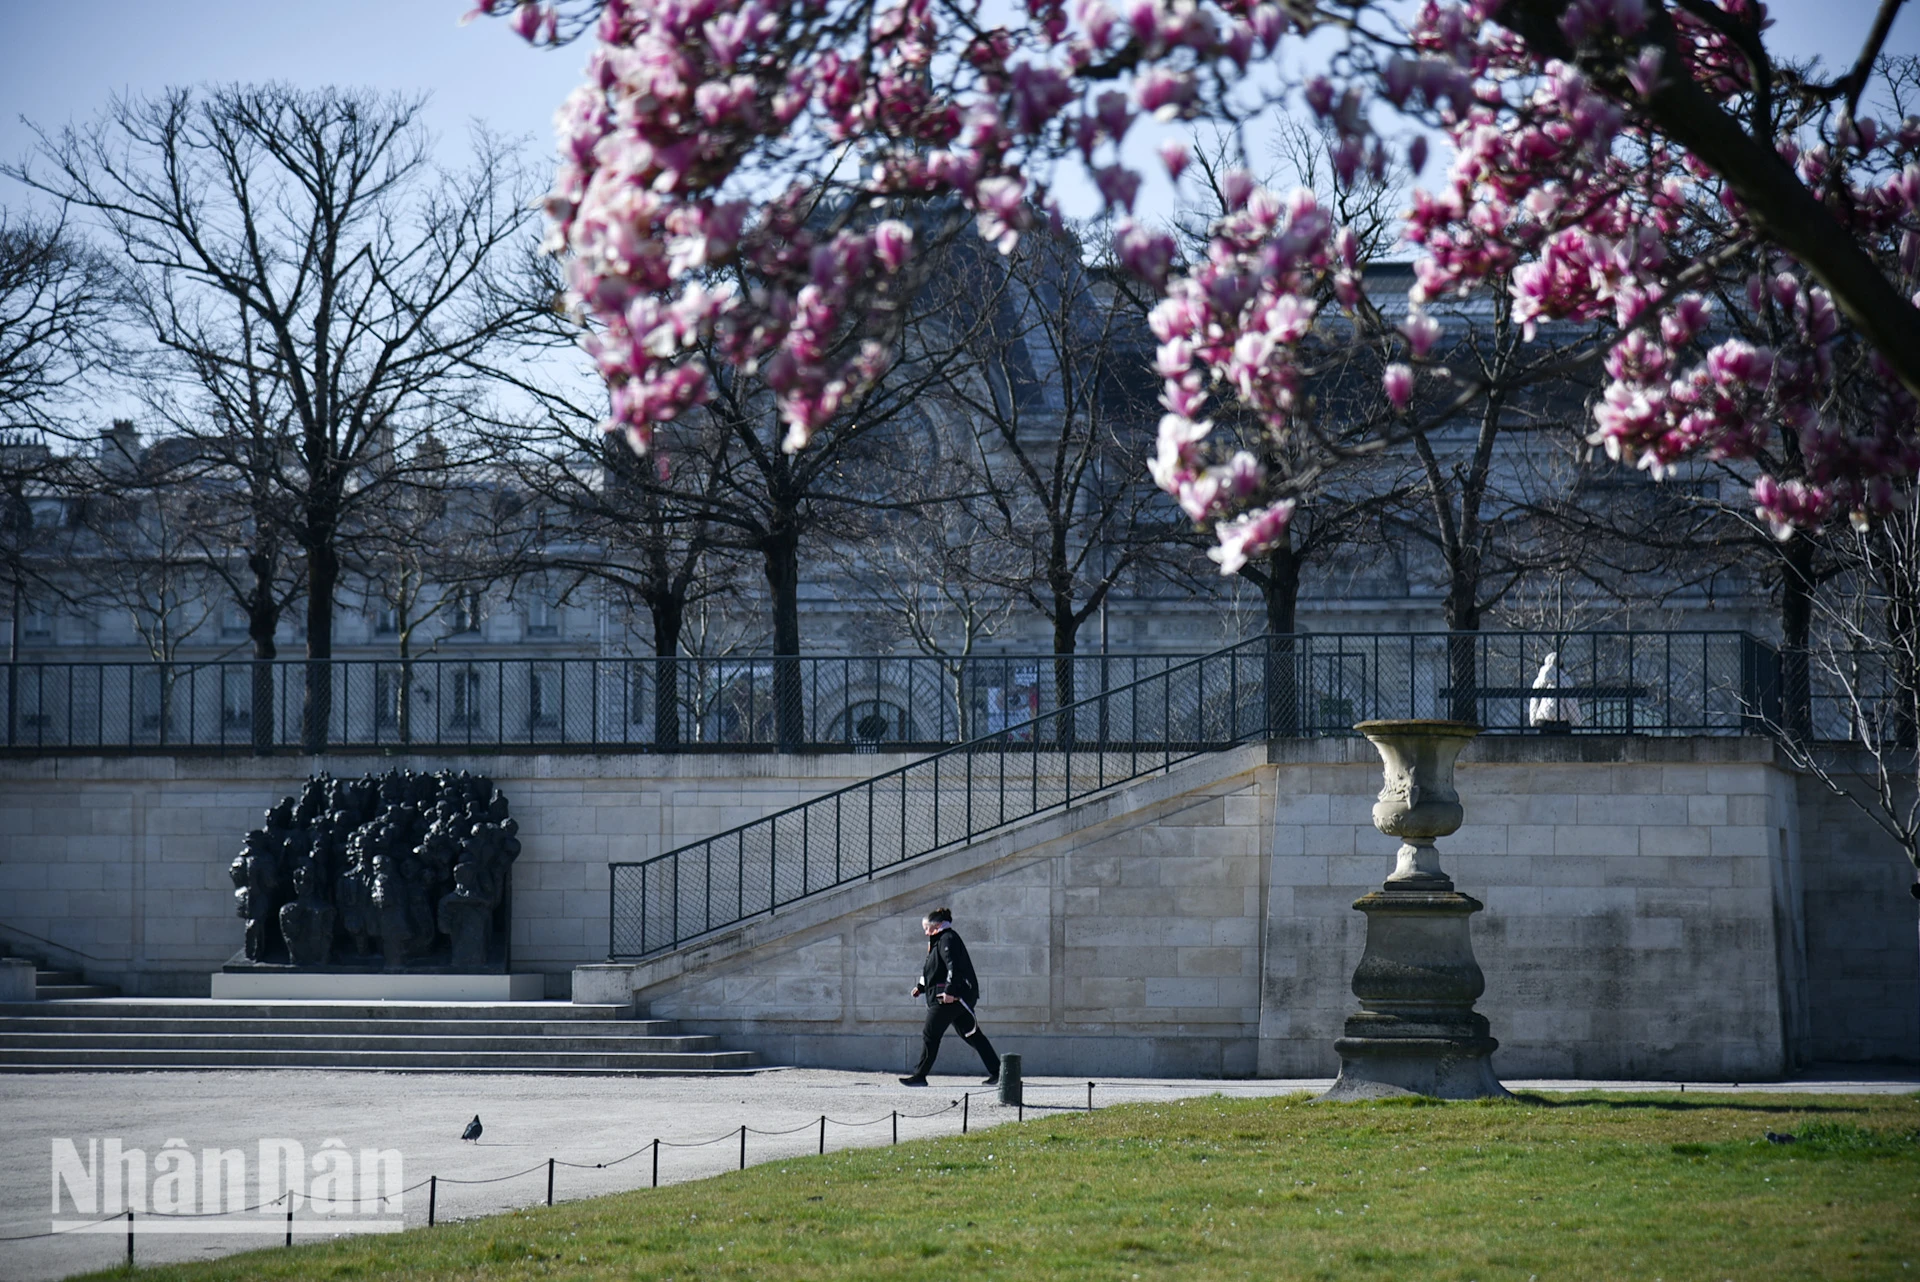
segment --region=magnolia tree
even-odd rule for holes
[[[1165,135],[1154,162],[1178,185],[1194,127],[1246,136],[1280,112],[1314,112],[1334,134],[1333,164],[1344,174],[1424,169],[1433,130],[1452,144],[1451,169],[1415,196],[1404,235],[1423,249],[1415,302],[1505,281],[1518,323],[1590,323],[1606,377],[1592,440],[1658,473],[1695,453],[1755,461],[1754,505],[1782,536],[1843,517],[1865,525],[1891,508],[1896,482],[1920,469],[1914,394],[1920,389],[1920,313],[1909,298],[1920,263],[1920,118],[1878,118],[1880,49],[1899,0],[1886,0],[1849,72],[1824,80],[1773,56],[1756,0],[1488,0],[1418,7],[1253,0],[1029,0],[1025,7],[961,0],[599,0],[559,7],[484,0],[529,40],[592,39],[586,82],[560,111],[562,165],[548,202],[551,247],[569,256],[572,298],[592,322],[591,348],[614,393],[610,426],[647,450],[659,429],[710,395],[718,362],[756,373],[775,393],[792,451],[888,369],[895,312],[915,281],[915,230],[932,210],[962,210],[1002,250],[1055,210],[1055,189],[1070,168],[1087,176],[1114,214],[1116,257],[1163,298],[1152,315],[1165,413],[1152,476],[1219,538],[1215,558],[1229,573],[1283,534],[1302,478],[1210,441],[1212,414],[1252,414],[1275,439],[1318,440],[1305,339],[1360,299],[1355,236],[1307,192],[1277,193],[1235,173],[1203,253],[1181,256],[1171,235],[1131,215],[1144,176],[1125,141],[1151,117]],[[1436,324],[1416,311],[1396,335],[1351,329],[1383,357],[1381,440],[1424,381],[1466,379],[1435,361]],[[1865,381],[1838,399],[1833,369],[1844,352],[1864,352]]]

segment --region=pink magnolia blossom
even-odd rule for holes
[[[1416,173],[1427,165],[1427,132],[1443,134],[1453,157],[1444,179],[1414,192],[1403,235],[1419,251],[1414,302],[1504,289],[1525,335],[1561,323],[1611,337],[1590,438],[1615,456],[1662,473],[1697,455],[1782,468],[1755,486],[1755,503],[1783,530],[1882,512],[1920,467],[1920,419],[1903,351],[1854,360],[1863,337],[1814,272],[1766,238],[1730,183],[1660,128],[1653,101],[1681,80],[1740,123],[1754,92],[1752,63],[1724,23],[1668,0],[1569,0],[1546,35],[1503,28],[1492,0],[1424,0],[1403,16],[1370,10],[1386,35],[1350,32],[1367,50],[1305,78],[1285,42],[1318,13],[1272,0],[1029,0],[1010,17],[918,0],[815,0],[781,9],[762,0],[604,0],[582,87],[562,108],[547,248],[567,255],[570,298],[592,327],[591,354],[615,394],[611,428],[639,442],[710,393],[708,358],[761,378],[776,397],[790,448],[801,448],[880,377],[920,214],[960,208],[1002,253],[1053,212],[1054,167],[1077,164],[1119,212],[1134,206],[1141,178],[1120,147],[1140,111],[1176,130],[1157,150],[1176,184],[1191,161],[1193,128],[1243,129],[1261,102],[1296,94],[1328,132],[1330,166],[1343,182],[1383,174],[1401,150]],[[1162,299],[1151,315],[1162,404],[1190,426],[1211,406],[1275,448],[1251,468],[1199,434],[1156,456],[1155,481],[1221,533],[1222,569],[1267,546],[1286,520],[1276,464],[1298,440],[1312,341],[1385,340],[1322,309],[1364,313],[1357,239],[1309,194],[1272,193],[1230,163],[1219,184],[1226,208],[1184,260],[1170,236],[1125,217],[1116,222],[1115,259]],[[1831,218],[1897,280],[1920,273],[1920,119],[1879,121],[1836,106],[1767,140]],[[555,39],[557,6],[480,0],[524,39]],[[1430,358],[1439,327],[1416,309],[1401,328],[1412,362]],[[1416,389],[1412,366],[1395,362],[1382,375],[1385,405],[1403,411]],[[1757,0],[1713,0],[1730,23],[1764,24]],[[749,282],[739,299],[714,287],[721,278]]]
[[[1288,499],[1249,511],[1219,526],[1216,533],[1220,546],[1209,550],[1208,556],[1218,564],[1222,575],[1236,574],[1250,560],[1263,555],[1277,545],[1285,535],[1296,506],[1294,500]]]
[[[1387,365],[1383,373],[1382,382],[1383,391],[1390,405],[1397,411],[1404,412],[1411,403],[1415,382],[1414,372],[1410,366],[1398,362]]]

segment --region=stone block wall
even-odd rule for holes
[[[1365,926],[1350,904],[1390,870],[1393,844],[1370,826],[1380,763],[1364,741],[1284,741],[1196,759],[1095,801],[803,901],[635,969],[632,980],[647,1007],[783,1062],[897,1070],[911,1063],[921,1013],[906,996],[920,963],[919,915],[943,901],[955,909],[983,974],[989,1032],[1039,1073],[1331,1075]],[[1502,1044],[1494,1065],[1508,1076],[1644,1076],[1757,1081],[1813,1060],[1920,1060],[1920,934],[1907,864],[1861,814],[1782,767],[1762,740],[1490,737],[1469,746],[1458,773],[1468,824],[1439,848],[1459,888],[1487,903],[1471,927],[1488,988],[1480,1005]],[[308,773],[307,759],[71,759],[0,761],[0,937],[138,993],[199,994],[241,938],[226,870],[243,832]],[[508,792],[526,846],[515,871],[514,967],[548,973],[550,994],[565,995],[569,969],[605,957],[607,861],[644,858],[898,764],[891,756],[340,758],[323,763],[336,774],[480,765]]]
[[[663,965],[635,968],[647,1012],[760,1051],[774,1062],[903,1072],[918,1056],[922,1002],[910,997],[926,947],[917,922],[931,907],[949,906],[983,980],[982,1020],[998,1050],[1023,1053],[1027,1073],[1242,1076],[1253,1074],[1260,1001],[1262,871],[1271,821],[1263,748],[1192,762],[1167,778],[1145,781],[1070,821],[1059,816],[830,895],[788,919],[754,924]],[[979,1067],[970,1049],[950,1038],[937,1072],[974,1072]]]
[[[538,755],[485,757],[423,756],[373,758],[59,758],[0,761],[0,937],[138,995],[206,995],[210,974],[241,948],[242,932],[227,871],[245,833],[278,798],[296,792],[311,771],[350,777],[401,768],[423,771],[468,768],[489,774],[508,796],[524,848],[514,868],[512,961],[516,970],[546,972],[551,995],[566,997],[571,967],[605,957],[608,861],[645,858],[900,764],[898,757],[849,755],[785,759],[771,755],[633,756]]]
[[[1913,1061],[1920,1058],[1920,907],[1912,895],[1913,867],[1859,809],[1810,777],[1797,780],[1805,844],[1805,907],[1810,1056],[1819,1061]]]
[[[1790,1067],[1790,1016],[1781,967],[1794,968],[1796,944],[1775,918],[1775,890],[1795,852],[1794,796],[1763,745],[1733,740],[1548,740],[1489,738],[1470,744],[1456,773],[1468,823],[1439,845],[1443,865],[1461,890],[1487,904],[1471,921],[1476,953],[1488,983],[1480,1008],[1501,1043],[1495,1069],[1511,1076],[1666,1076],[1729,1080],[1777,1075]],[[1331,1044],[1355,1004],[1348,983],[1364,946],[1364,921],[1350,904],[1386,876],[1395,842],[1373,831],[1370,817],[1380,766],[1342,744],[1298,745],[1315,762],[1279,761],[1260,1069],[1266,1075],[1332,1075],[1339,1066]]]

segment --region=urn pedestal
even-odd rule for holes
[[[1372,812],[1376,829],[1402,839],[1395,866],[1380,890],[1362,896],[1353,906],[1367,916],[1367,945],[1351,984],[1362,1008],[1345,1022],[1345,1035],[1334,1044],[1343,1064],[1338,1080],[1322,1098],[1333,1100],[1415,1095],[1460,1099],[1509,1096],[1492,1071],[1490,1056],[1497,1046],[1486,1019],[1472,1009],[1486,985],[1472,950],[1468,918],[1485,905],[1457,891],[1440,866],[1434,840],[1457,831],[1464,815],[1453,785],[1454,761],[1479,728],[1460,721],[1369,721],[1356,726],[1382,753],[1385,781]]]

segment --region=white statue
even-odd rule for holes
[[[1581,718],[1577,700],[1556,694],[1528,700],[1528,721],[1530,726],[1539,726],[1545,723],[1563,723],[1576,726]],[[1532,684],[1534,690],[1556,690],[1569,686],[1571,681],[1558,665],[1558,652],[1549,652]]]

